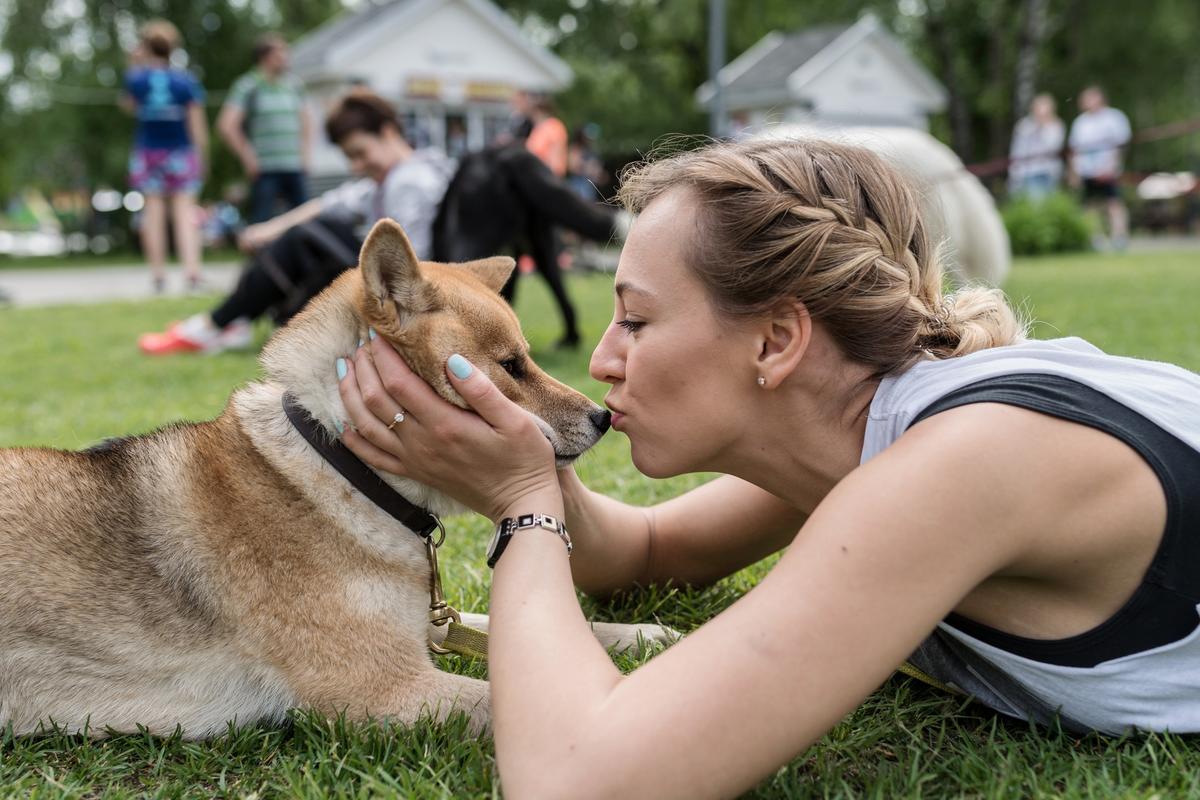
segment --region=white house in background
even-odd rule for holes
[[[452,152],[483,147],[509,120],[508,98],[518,89],[552,93],[567,87],[573,76],[569,67],[549,51],[527,40],[514,21],[488,0],[368,0],[355,9],[349,9],[296,42],[292,48],[292,70],[306,85],[309,110],[315,120],[323,120],[331,104],[351,85],[365,85],[398,105],[411,138],[419,145],[437,145]],[[345,160],[321,135],[316,140],[312,174],[317,188],[346,173]]]
[[[791,33],[772,32],[718,72],[725,112],[725,130],[731,133],[761,129],[774,123],[795,122],[831,126],[904,126],[928,130],[928,117],[946,106],[946,91],[936,79],[916,61],[876,17],[868,14],[852,25],[815,27]],[[708,109],[716,91],[710,80],[696,90],[696,99],[701,106]]]

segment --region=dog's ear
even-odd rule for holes
[[[506,283],[515,267],[515,261],[509,256],[496,256],[489,258],[460,263],[459,267],[467,270],[493,291],[499,292]]]
[[[368,296],[376,300],[382,306],[386,306],[388,300],[393,300],[401,311],[413,313],[428,312],[436,306],[436,292],[421,274],[417,257],[402,227],[393,220],[384,218],[375,224],[362,247],[359,262]]]

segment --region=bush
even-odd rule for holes
[[[1010,201],[1002,210],[1002,217],[1010,239],[1012,250],[1015,255],[1037,255],[1090,250],[1091,228],[1088,219],[1079,203],[1072,196],[1059,192],[1038,200],[1022,197]]]

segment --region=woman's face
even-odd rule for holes
[[[393,128],[386,125],[378,135],[364,130],[355,130],[345,136],[339,144],[354,174],[372,179],[378,183],[382,183],[388,173],[402,159],[402,146],[403,140]]]
[[[615,306],[613,319],[591,358],[591,376],[612,386],[605,399],[613,415],[613,427],[629,436],[634,464],[643,473],[655,478],[715,468],[723,453],[735,442],[747,416],[747,392],[755,389],[755,337],[749,328],[718,316],[701,284],[684,261],[698,232],[693,199],[686,191],[676,190],[656,198],[637,219],[624,246],[615,279]]]

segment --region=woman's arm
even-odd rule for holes
[[[571,469],[559,472],[568,523],[575,546],[571,567],[577,587],[589,594],[602,597],[636,584],[647,585],[669,581],[694,585],[708,585],[788,545],[803,523],[806,515],[773,495],[739,478],[725,475],[673,499],[650,507],[632,506],[587,489]]]
[[[208,123],[203,105],[198,102],[190,102],[187,107],[187,124],[190,138],[200,162],[202,175],[207,172],[209,152]]]
[[[320,197],[311,199],[299,206],[269,220],[246,227],[239,237],[238,244],[243,251],[251,252],[269,244],[292,227],[309,221],[318,217],[324,208]]]

